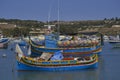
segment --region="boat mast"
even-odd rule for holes
[[[56,25],[50,25],[50,16],[51,18],[50,14],[51,16],[51,11],[52,5],[50,5],[50,7],[48,15],[48,23],[47,21],[48,25],[43,25],[46,27],[47,26],[49,31],[51,31],[51,27],[54,27]],[[60,7],[59,2],[61,1],[58,0],[58,4],[57,8],[58,8],[57,14],[58,16],[57,23],[57,27],[58,37],[60,33],[59,29],[60,27],[59,23],[60,17],[59,18],[60,14],[59,15],[60,11],[60,9],[59,5]]]
[[[48,28],[49,31],[51,31],[51,27],[54,27],[56,25],[50,25],[51,12],[52,7],[52,3],[51,3],[49,8],[48,17],[47,25],[43,25]]]
[[[60,11],[60,1],[58,0],[58,19],[57,23],[58,21],[58,26],[57,30],[58,32],[58,36],[60,33],[59,29],[60,27],[59,23],[60,17],[60,13],[59,15]]]

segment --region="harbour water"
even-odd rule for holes
[[[120,68],[119,70],[120,66],[120,48],[112,48],[112,47],[108,42],[104,42],[106,43],[104,44],[102,53],[99,56],[99,63],[98,68],[94,69],[90,69],[70,71],[55,72],[51,72],[35,71],[17,71],[16,69],[16,65],[15,48],[15,44],[14,42],[10,42],[8,48],[6,49],[0,49],[0,80],[119,80],[120,78],[119,73],[120,75]],[[7,55],[3,57],[3,54],[5,54]],[[13,48],[13,50],[10,49]]]

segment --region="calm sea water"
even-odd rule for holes
[[[120,78],[120,61],[119,63],[120,59],[120,48],[112,48],[112,46],[108,43],[106,41],[104,47],[103,45],[103,50],[100,56],[99,57],[99,65],[97,69],[89,69],[73,71],[69,71],[55,72],[49,72],[33,71],[17,71],[16,68],[16,63],[14,50],[12,51],[11,52],[11,48],[15,48],[15,44],[12,42],[8,45],[10,46],[6,49],[0,49],[0,80],[119,80]],[[6,57],[2,57],[3,54],[5,54],[8,56]]]

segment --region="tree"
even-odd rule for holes
[[[30,29],[31,28],[23,27],[25,28],[20,28],[21,36],[24,36],[25,37],[29,35]]]
[[[12,29],[2,29],[2,34],[7,37],[11,36],[12,34]]]
[[[13,37],[19,37],[21,35],[21,31],[20,30],[17,26],[16,28],[14,28],[12,33]]]

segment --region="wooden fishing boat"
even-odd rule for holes
[[[77,55],[82,54],[87,55],[92,53],[97,54],[99,54],[100,55],[102,51],[102,47],[98,47],[97,49],[85,51],[73,52],[63,52],[63,55],[66,56],[71,54],[72,55]],[[42,50],[41,52],[38,48],[32,47],[31,50],[32,54],[31,52],[31,57],[41,56],[40,55],[42,54]],[[54,52],[51,52],[51,54],[54,54]],[[82,50],[82,49],[81,48],[81,50]],[[84,49],[83,48],[83,50],[84,50]],[[64,51],[65,51],[65,50],[64,49]]]
[[[63,51],[59,51],[53,54],[49,53],[46,53],[46,52],[41,55],[41,56],[33,58],[28,56],[25,56],[23,53],[23,52],[18,44],[16,45],[16,49],[17,57],[16,55],[17,63],[17,70],[30,70],[45,71],[57,71],[72,70],[86,69],[89,68],[96,68],[98,65],[98,58],[97,54],[93,54],[86,56],[81,55],[83,56],[80,56],[80,55],[76,57],[77,56],[68,57],[64,57],[62,54]]]
[[[102,50],[101,42],[98,40],[83,40],[85,41],[79,40],[72,40],[62,41],[58,40],[58,36],[57,36],[53,34],[51,35],[52,34],[45,36],[45,40],[44,40],[43,44],[38,44],[33,41],[32,42],[31,38],[29,42],[32,48],[30,49],[32,49],[32,53],[31,55],[35,56],[39,55],[37,56],[41,55],[41,52],[48,52],[52,53],[56,52],[60,50],[64,50],[63,51],[64,56],[66,54],[82,54],[80,53],[84,54],[83,53],[87,54],[96,53],[100,54]]]

